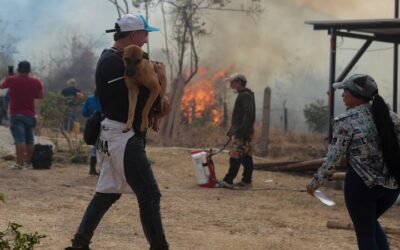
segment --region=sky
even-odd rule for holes
[[[204,15],[206,24],[211,34],[201,39],[198,45],[201,64],[213,70],[231,67],[247,76],[250,88],[255,92],[258,103],[262,102],[264,88],[268,86],[272,89],[272,114],[279,123],[283,101],[290,111],[293,126],[297,126],[303,118],[302,111],[304,105],[319,99],[325,99],[329,76],[329,37],[325,31],[313,31],[312,26],[303,23],[308,20],[321,20],[390,18],[394,16],[394,0],[261,0],[264,11],[257,20],[245,14],[236,12],[208,12]],[[61,39],[65,39],[70,32],[79,32],[88,36],[96,41],[95,52],[100,53],[103,48],[113,45],[111,34],[106,34],[104,30],[113,27],[117,14],[114,6],[106,0],[0,0],[0,18],[8,23],[14,35],[21,39],[17,45],[18,53],[15,57],[16,61],[26,59],[34,63],[40,61],[41,57],[58,50]],[[385,99],[390,103],[392,99],[391,88],[393,45],[384,43],[373,43],[360,61],[351,73],[369,73],[375,78]],[[159,53],[164,47],[164,32],[162,18],[159,8],[151,8],[149,24],[161,27],[162,31],[150,33],[151,54],[161,61],[166,59]],[[341,71],[364,42],[338,38],[337,73]],[[245,0],[233,1],[233,7],[239,7]],[[257,110],[259,117],[261,109]]]
[[[117,17],[117,13],[113,5],[106,0],[66,0],[62,1],[52,0],[0,0],[0,18],[7,22],[12,29],[14,35],[21,39],[17,47],[19,52],[16,56],[16,60],[29,59],[34,62],[43,52],[51,49],[55,49],[59,43],[60,39],[64,39],[68,32],[79,32],[87,35],[91,37],[102,45],[111,45],[111,36],[104,33],[104,29],[112,28]]]

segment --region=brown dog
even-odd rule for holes
[[[129,110],[127,122],[123,132],[129,131],[132,127],[138,94],[139,92],[139,86],[143,85],[145,87],[150,91],[148,99],[143,109],[140,130],[142,132],[146,131],[149,126],[149,115],[154,103],[159,96],[161,101],[165,95],[167,82],[166,76],[165,67],[162,67],[162,71],[157,74],[154,70],[153,64],[149,59],[147,54],[143,52],[139,46],[131,45],[124,49],[123,55],[123,59],[125,67],[125,80],[129,93]],[[150,120],[154,120],[152,126],[154,130],[158,131],[159,119],[156,115]],[[160,105],[163,102],[159,101]],[[156,108],[160,110],[163,108]]]

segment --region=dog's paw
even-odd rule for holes
[[[125,133],[131,130],[131,127],[126,127],[121,131],[124,133]]]
[[[149,126],[149,123],[147,119],[143,119],[142,123],[141,124],[140,131],[146,131]]]

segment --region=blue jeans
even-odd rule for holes
[[[143,228],[144,233],[150,245],[150,250],[160,250],[169,249],[165,236],[162,224],[160,209],[160,199],[161,195],[149,161],[144,148],[145,139],[139,136],[133,136],[128,140],[124,155],[124,165],[125,175],[128,183],[136,195],[139,206],[141,223]],[[96,192],[93,197],[86,210],[79,227],[73,239],[73,245],[84,246],[89,245],[95,230],[104,215],[112,205],[115,202],[120,198],[121,194],[110,194]]]
[[[394,190],[385,188],[381,186],[376,186],[372,188],[369,188],[357,173],[349,165],[349,169],[345,179],[345,185],[344,190],[346,206],[355,228],[359,250],[390,250],[389,245],[385,233],[377,219],[388,210],[395,202],[400,192],[400,189]]]
[[[1,96],[0,97],[0,125],[2,125],[2,122],[5,117],[7,111],[5,105],[5,97]]]
[[[97,153],[96,155],[96,147],[94,146],[92,146],[90,150],[89,155],[91,157],[96,157]]]
[[[69,106],[65,114],[64,121],[64,130],[69,131],[69,133],[73,129],[76,118],[77,108],[76,106]]]
[[[16,115],[11,115],[10,120],[10,128],[15,144],[24,144],[33,145],[34,143],[34,128],[36,125],[36,120],[34,116],[30,115],[18,114],[14,114]]]

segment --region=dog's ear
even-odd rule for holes
[[[125,65],[128,65],[132,63],[132,59],[129,57],[125,56],[123,59],[125,63]]]
[[[137,70],[137,66],[136,61],[138,60],[132,60],[132,58],[128,57],[124,57],[125,69],[125,75],[130,77],[134,77],[136,74]]]

